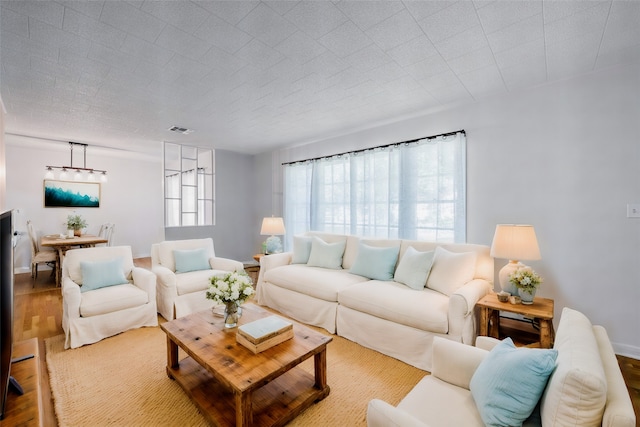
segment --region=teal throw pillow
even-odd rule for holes
[[[113,259],[101,261],[81,261],[80,264],[82,275],[82,285],[80,288],[81,292],[85,292],[101,288],[128,283],[123,271],[123,258],[119,257]]]
[[[399,252],[399,247],[375,247],[360,243],[357,256],[349,272],[358,275],[366,277],[375,280],[381,280],[385,281],[393,279],[394,271]]]
[[[516,348],[511,339],[507,338],[494,347],[477,368],[470,382],[470,390],[482,419],[486,426],[521,426],[526,419],[531,415],[543,393],[549,377],[555,368],[558,352],[554,349],[544,349]]]
[[[174,256],[176,273],[184,273],[192,271],[205,270],[211,269],[206,249],[204,248],[198,248],[200,249],[184,250],[174,250],[173,252]]]
[[[312,237],[311,249],[307,265],[310,266],[320,267],[332,269],[342,269],[342,260],[346,245],[346,241],[333,243],[327,243],[315,236]]]
[[[432,267],[435,251],[421,252],[409,246],[400,260],[393,279],[397,282],[402,283],[411,288],[418,290],[422,289],[426,286],[426,282]]]
[[[310,255],[312,243],[312,238],[305,236],[293,236],[293,247],[292,264],[306,264],[308,261]]]

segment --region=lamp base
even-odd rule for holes
[[[270,237],[266,239],[265,244],[266,254],[268,254],[281,253],[283,249],[281,240],[279,237],[275,236],[270,236]]]
[[[512,295],[518,295],[518,291],[515,285],[512,284],[509,280],[509,276],[518,269],[526,266],[520,262],[516,260],[510,260],[499,272],[499,283],[503,292],[508,292]]]

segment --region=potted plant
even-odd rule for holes
[[[81,236],[81,230],[87,227],[86,221],[79,215],[68,215],[67,220],[67,226],[68,230],[73,230],[75,236]]]
[[[209,279],[211,283],[206,293],[206,298],[213,300],[216,304],[225,304],[225,328],[232,328],[236,326],[238,321],[239,315],[238,310],[240,305],[246,301],[254,292],[251,279],[246,272],[231,272],[221,276],[214,276]]]
[[[537,289],[543,280],[534,270],[527,266],[519,268],[509,276],[509,281],[518,289],[518,293],[521,298],[523,304],[532,304]]]

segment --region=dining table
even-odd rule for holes
[[[56,250],[57,254],[56,271],[56,286],[60,285],[61,278],[62,262],[65,253],[69,250],[75,248],[93,247],[97,244],[108,243],[107,239],[100,236],[85,234],[78,236],[69,237],[65,235],[59,235],[46,235],[41,238],[40,246],[45,247],[50,247]]]

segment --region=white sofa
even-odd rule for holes
[[[473,345],[476,333],[475,303],[490,291],[493,285],[494,265],[487,246],[470,244],[441,244],[423,241],[380,239],[369,239],[352,236],[311,232],[306,237],[318,237],[329,244],[344,242],[345,246],[340,269],[323,268],[300,263],[292,263],[294,252],[262,256],[256,295],[258,303],[272,308],[301,322],[321,327],[362,345],[426,370],[431,368],[431,348],[434,337],[438,336]],[[451,270],[451,266],[436,256],[427,284],[437,276],[442,280],[461,281],[449,295],[425,286],[417,290],[392,280],[373,280],[349,271],[356,263],[361,243],[370,247],[398,249],[398,260],[394,269],[410,247],[421,252],[434,251],[438,246],[450,254],[464,254],[467,261],[472,258],[470,270],[468,261],[465,268]]]
[[[157,310],[167,320],[172,320],[212,306],[214,302],[206,299],[206,291],[209,285],[211,277],[233,271],[243,271],[243,264],[238,261],[215,256],[213,240],[211,238],[165,241],[152,245],[151,250],[152,271],[157,277]],[[192,271],[180,272],[176,267],[175,250],[183,253],[194,252],[193,257],[199,257],[198,252],[204,250],[204,264]]]
[[[554,345],[557,352],[556,366],[548,381],[538,405],[523,426],[584,426],[635,427],[636,419],[631,401],[614,352],[605,329],[600,326],[593,326],[583,314],[566,307],[562,313]],[[396,407],[377,399],[370,401],[367,411],[367,422],[369,427],[401,426],[406,427],[467,426],[485,426],[469,387],[476,370],[489,353],[488,349],[497,341],[491,338],[478,337],[477,343],[482,349],[440,339],[435,340],[433,348],[433,362],[432,373],[422,379]]]
[[[63,313],[62,326],[65,333],[65,348],[75,348],[96,342],[127,330],[147,326],[157,326],[156,289],[156,277],[151,271],[134,266],[131,248],[127,246],[76,249],[67,251],[62,266],[62,291]],[[95,290],[87,290],[96,280],[104,283],[94,284]],[[93,280],[83,274],[93,276]]]

